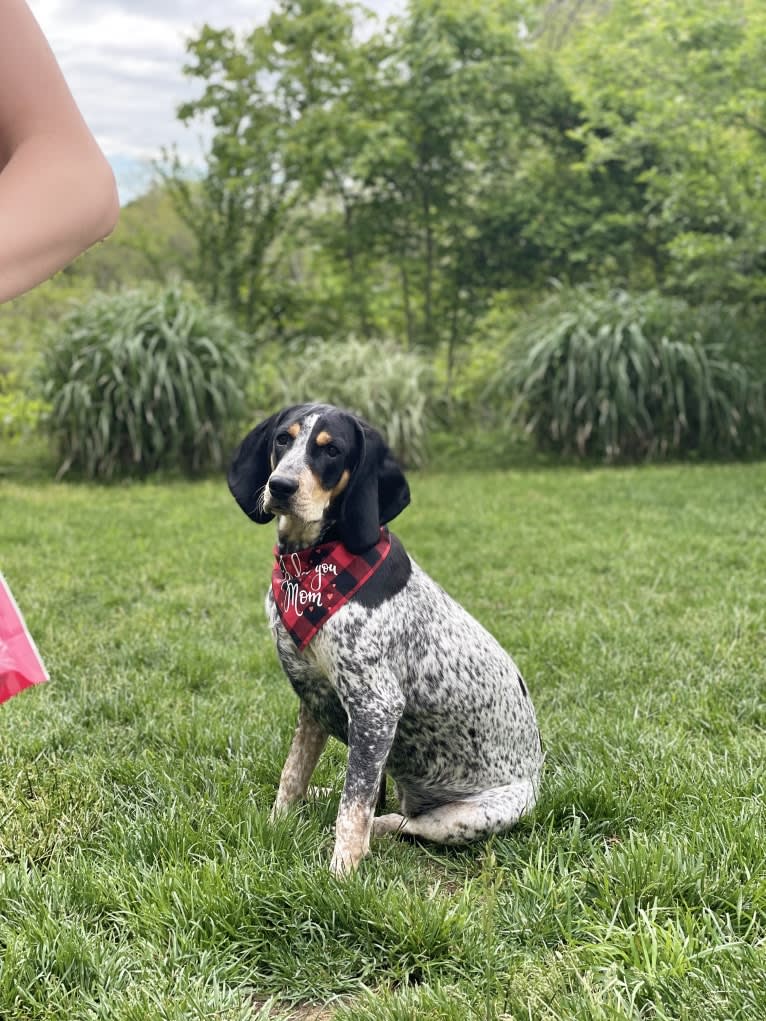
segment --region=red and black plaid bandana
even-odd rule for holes
[[[388,555],[391,545],[390,535],[386,529],[382,529],[378,543],[362,554],[351,554],[340,541],[329,542],[290,554],[281,554],[275,549],[276,560],[272,576],[272,590],[281,620],[299,650],[303,650],[330,616],[343,606],[373,575]]]

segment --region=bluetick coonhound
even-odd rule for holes
[[[369,851],[370,835],[403,833],[445,844],[466,842],[511,828],[534,805],[544,759],[533,706],[518,667],[489,633],[415,564],[392,534],[388,554],[373,576],[321,627],[303,649],[297,648],[277,609],[272,589],[268,593],[266,607],[281,663],[300,701],[297,726],[282,774],[271,816],[278,817],[303,796],[329,734],[348,745],[348,766],[336,824],[336,838],[331,867],[336,874],[352,871]],[[363,555],[378,542],[383,526],[409,505],[408,482],[379,433],[353,415],[326,404],[288,407],[258,425],[239,445],[228,473],[229,486],[240,507],[257,524],[277,518],[279,558],[337,540],[351,553]],[[394,779],[402,813],[374,815],[385,773]]]

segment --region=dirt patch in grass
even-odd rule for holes
[[[341,1005],[348,1005],[348,1001],[335,1000],[330,1004],[304,1003],[289,1007],[273,1005],[272,1016],[280,1021],[330,1021]],[[253,1002],[256,1013],[264,1008],[269,1001],[265,1000],[254,1000]]]

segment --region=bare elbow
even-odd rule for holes
[[[114,173],[108,161],[100,149],[94,144],[87,147],[71,149],[66,163],[62,160],[56,165],[60,189],[71,196],[70,214],[76,214],[76,232],[71,236],[77,247],[77,255],[96,243],[105,239],[114,229],[118,221],[120,209],[118,192]]]
[[[98,167],[94,168],[87,192],[91,196],[93,219],[93,237],[91,243],[103,240],[111,234],[118,222],[120,210],[119,196],[113,171],[106,159],[102,157]]]

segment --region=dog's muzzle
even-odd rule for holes
[[[286,509],[292,496],[298,491],[298,480],[284,476],[272,476],[269,480],[267,487],[268,503],[272,510]]]

